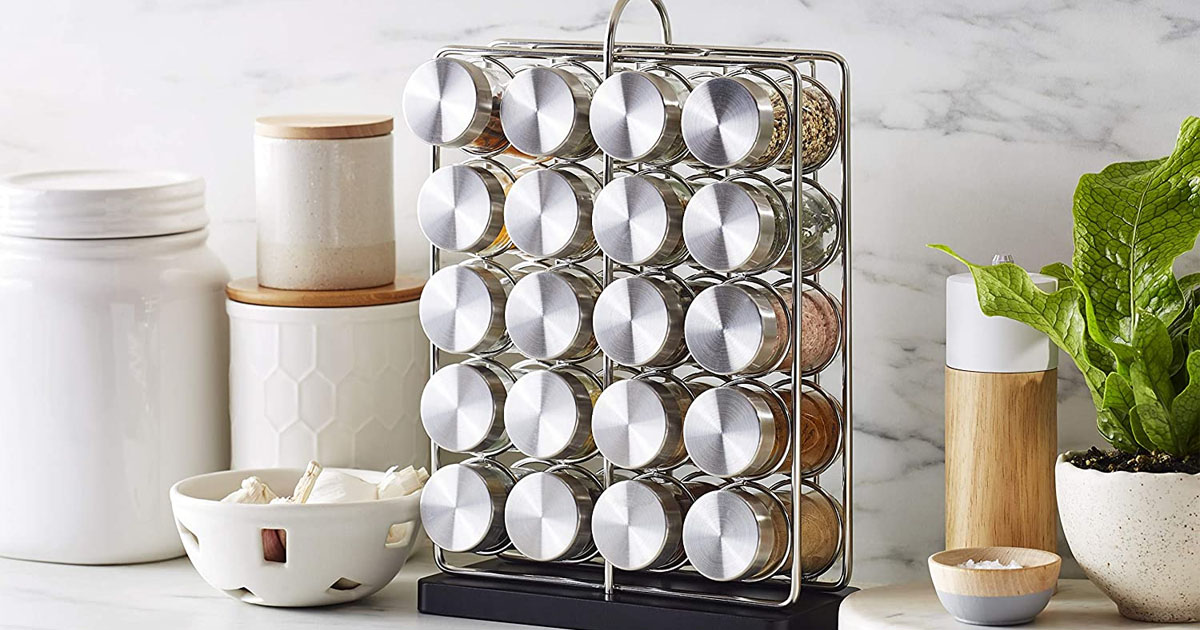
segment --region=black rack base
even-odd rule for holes
[[[485,577],[439,574],[418,581],[418,610],[425,614],[583,630],[603,630],[645,628],[664,630],[830,630],[837,628],[838,609],[842,600],[856,589],[848,588],[836,593],[804,589],[799,602],[786,608],[778,609],[690,600],[635,593],[617,593],[612,600],[605,600],[601,591],[575,587],[524,582]],[[733,595],[741,585],[709,583],[714,590]],[[761,595],[762,585],[749,585]]]

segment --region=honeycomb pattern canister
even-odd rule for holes
[[[428,376],[426,342],[417,320],[417,301],[421,285],[415,282],[368,290],[332,292],[279,291],[258,287],[251,278],[230,284],[227,307],[231,324],[231,368],[232,464],[233,468],[301,467],[314,458],[326,466],[381,470],[394,465],[424,465],[428,460],[428,442],[418,421],[421,388]]]

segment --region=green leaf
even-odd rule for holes
[[[1188,346],[1190,350],[1200,350],[1200,309],[1196,309],[1193,314],[1188,332]]]
[[[955,258],[967,266],[974,277],[981,309],[987,316],[1002,316],[1022,322],[1047,335],[1051,341],[1070,355],[1085,377],[1098,407],[1101,399],[1106,373],[1092,366],[1085,344],[1085,321],[1081,308],[1081,290],[1073,285],[1049,294],[1038,288],[1023,269],[1012,263],[984,266],[971,264],[945,245],[928,245]]]
[[[1181,290],[1186,297],[1200,287],[1200,273],[1194,273],[1179,277],[1178,282]]]
[[[1058,280],[1058,288],[1061,289],[1072,285],[1074,281],[1074,271],[1070,266],[1062,262],[1056,262],[1042,268],[1039,272],[1045,275],[1053,277]]]
[[[1153,399],[1169,409],[1175,395],[1175,389],[1171,381],[1174,350],[1166,325],[1154,316],[1145,314],[1139,318],[1138,325],[1133,337],[1133,346],[1138,356],[1130,368],[1135,384],[1135,396],[1138,392],[1136,384],[1139,378],[1153,393]],[[1150,401],[1138,399],[1139,404]]]
[[[1102,404],[1098,412],[1098,428],[1102,435],[1116,448],[1130,452],[1136,452],[1139,446],[1134,438],[1129,419],[1130,412],[1136,404],[1131,386],[1125,377],[1117,373],[1109,373],[1105,383]]]
[[[1131,428],[1138,444],[1147,450],[1173,452],[1175,443],[1166,412],[1158,402],[1151,400],[1150,402],[1140,403],[1131,410],[1130,419]],[[1135,381],[1134,387],[1135,395],[1137,395],[1138,387]]]
[[[1081,178],[1074,197],[1074,283],[1084,288],[1088,333],[1108,347],[1121,359],[1132,344],[1140,313],[1144,312],[1169,323],[1183,310],[1184,297],[1171,269],[1176,258],[1193,248],[1200,226],[1200,118],[1188,118],[1183,125],[1173,154],[1160,160],[1112,164],[1097,174],[1087,174]]]
[[[1189,353],[1186,362],[1186,370],[1188,377],[1188,384],[1177,396],[1171,408],[1171,421],[1175,429],[1175,433],[1178,437],[1178,441],[1176,454],[1184,455],[1200,451],[1200,350]]]

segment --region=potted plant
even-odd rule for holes
[[[969,263],[944,245],[930,245],[966,263],[974,277],[983,313],[1021,321],[1044,333],[1073,359],[1085,378],[1095,405],[1099,431],[1114,450],[1064,453],[1056,464],[1057,495],[1061,521],[1073,554],[1088,577],[1116,603],[1122,615],[1140,621],[1179,622],[1200,620],[1200,443],[1200,274],[1174,276],[1174,260],[1194,247],[1200,228],[1200,118],[1185,120],[1173,154],[1160,160],[1112,164],[1099,173],[1083,175],[1074,195],[1073,264],[1054,263],[1041,271],[1060,280],[1055,293],[1039,291],[1024,270],[1012,263],[984,266]]]

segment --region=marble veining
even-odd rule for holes
[[[1079,175],[1118,160],[1155,157],[1168,154],[1181,119],[1200,112],[1200,9],[1191,0],[858,0],[749,0],[735,4],[713,0],[668,0],[678,41],[834,49],[849,59],[853,73],[857,401],[856,578],[874,583],[923,574],[925,555],[942,548],[944,277],[961,269],[923,244],[945,241],[977,261],[1003,249],[1031,269],[1069,257],[1071,195]],[[294,111],[399,112],[401,90],[410,72],[444,43],[484,43],[496,37],[599,38],[610,1],[470,0],[419,3],[379,0],[339,3],[316,0],[117,0],[101,3],[48,0],[9,6],[0,25],[0,121],[0,171],[89,166],[175,167],[207,177],[212,244],[236,276],[254,273],[252,121],[256,115]],[[396,135],[398,216],[397,245],[403,269],[422,270],[425,252],[412,205],[427,168],[427,151],[401,128]],[[1074,368],[1064,359],[1060,387],[1061,449],[1082,447],[1098,441],[1086,393]],[[621,39],[657,40],[655,14],[637,1],[630,6]],[[1182,266],[1200,267],[1194,256]]]

